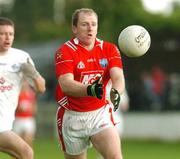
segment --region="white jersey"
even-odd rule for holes
[[[29,55],[29,54],[21,50],[13,48],[10,48],[4,55],[0,55],[0,132],[12,129],[12,125],[15,117],[15,110],[17,106],[19,94],[21,89],[23,77],[23,72],[22,74],[21,67],[22,63],[28,62],[27,61],[28,57],[30,61],[34,66],[34,64],[31,59]]]

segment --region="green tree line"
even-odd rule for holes
[[[117,41],[118,35],[122,29],[129,25],[136,24],[142,25],[150,31],[152,36],[156,38],[161,38],[162,36],[178,38],[180,33],[180,21],[177,19],[180,19],[180,9],[179,5],[174,4],[174,9],[173,13],[169,16],[164,16],[160,14],[151,14],[144,10],[142,3],[140,0],[103,0],[51,0],[53,1],[45,0],[14,0],[14,4],[12,9],[8,12],[0,12],[0,16],[6,16],[11,18],[15,21],[16,27],[16,36],[17,40],[22,42],[41,41],[45,41],[59,38],[66,39],[70,37],[71,35],[70,29],[71,25],[71,16],[74,10],[78,8],[85,7],[89,7],[94,9],[98,13],[99,17],[99,28],[100,32],[98,36],[107,40],[113,41]],[[54,20],[54,13],[55,5],[57,9],[58,7],[57,5],[62,5],[63,3],[64,7],[60,6],[59,8],[64,10],[59,10],[59,14],[64,14],[59,16],[64,16],[64,20],[60,22]],[[55,4],[55,1],[60,3]],[[58,14],[58,9],[55,13]]]

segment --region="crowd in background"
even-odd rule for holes
[[[130,100],[131,98],[130,108],[131,110],[136,111],[142,110],[143,111],[161,111],[176,110],[180,110],[180,75],[177,73],[168,73],[167,75],[163,69],[158,66],[154,66],[149,70],[145,70],[141,73],[140,77],[140,81],[138,83],[134,88],[130,88],[129,90]]]

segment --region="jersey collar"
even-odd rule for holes
[[[99,46],[102,50],[103,44],[103,40],[101,40],[97,38],[96,38],[94,47],[95,47]],[[74,38],[72,39],[75,45],[79,45],[79,39],[78,38]]]

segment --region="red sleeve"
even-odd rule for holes
[[[55,69],[56,77],[58,77],[63,74],[69,73],[73,73],[73,57],[72,53],[67,47],[63,46],[57,50],[55,54]]]
[[[111,46],[110,44],[109,58],[110,56],[109,61],[109,66],[110,68],[114,67],[118,67],[123,68],[122,60],[121,57],[120,52],[116,45],[112,44]]]

